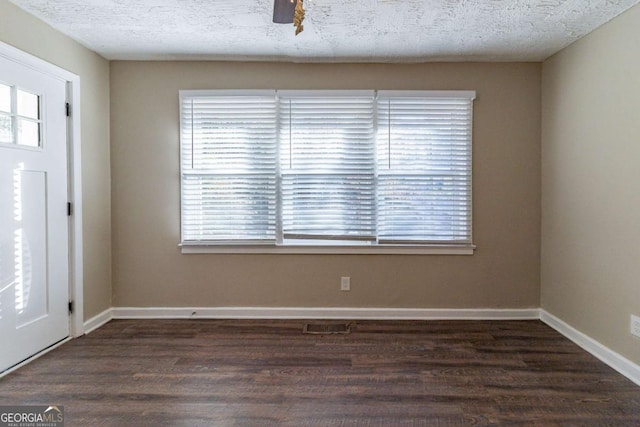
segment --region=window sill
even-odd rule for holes
[[[474,255],[475,245],[463,246],[440,245],[418,246],[396,246],[390,245],[370,247],[354,246],[286,246],[260,245],[214,245],[180,244],[182,254],[328,254],[379,255]]]

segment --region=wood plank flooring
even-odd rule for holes
[[[539,321],[353,321],[350,335],[302,335],[304,321],[194,320],[114,320],[91,334],[68,343],[0,380],[0,404],[64,404],[66,426],[453,426],[640,426],[640,388]]]

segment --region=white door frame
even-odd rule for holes
[[[80,78],[79,76],[0,41],[0,56],[6,59],[67,82],[67,101],[71,106],[71,114],[68,118],[67,134],[68,178],[68,201],[72,203],[73,213],[70,218],[69,229],[69,297],[75,307],[70,317],[70,337],[78,337],[84,334],[83,295],[83,259],[82,204],[81,144]]]

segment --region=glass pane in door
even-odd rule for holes
[[[13,137],[12,120],[11,116],[0,113],[0,143],[8,143],[10,144],[14,142]]]
[[[32,147],[40,147],[40,123],[26,119],[18,118],[18,135],[17,144]]]
[[[17,90],[17,114],[20,116],[25,117],[36,120],[40,120],[39,103],[39,96],[21,90]]]
[[[0,84],[0,112],[11,113],[11,87],[6,85]]]

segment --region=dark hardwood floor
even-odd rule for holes
[[[460,426],[640,426],[640,388],[539,321],[353,321],[350,335],[302,335],[304,321],[181,320],[115,320],[89,335],[70,342],[0,380],[0,404],[64,404],[66,426]]]

